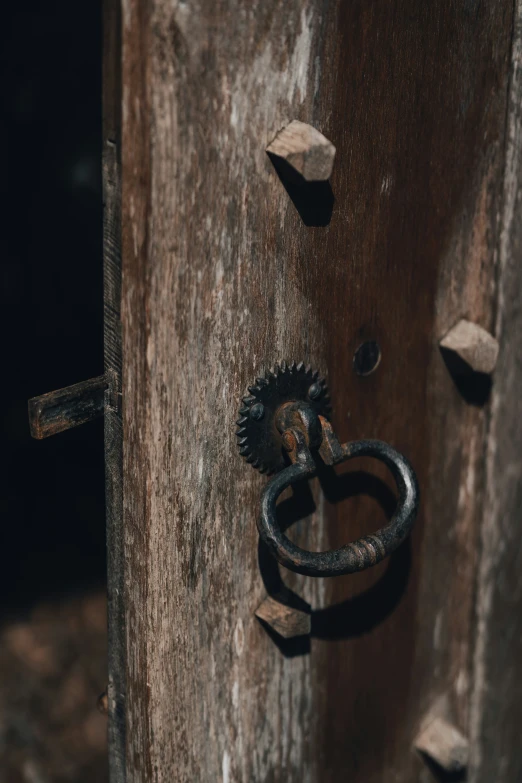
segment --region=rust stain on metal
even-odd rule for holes
[[[324,380],[302,363],[283,364],[249,388],[250,396],[243,398],[237,434],[240,453],[262,472],[266,472],[268,454],[272,471],[277,471],[262,493],[258,527],[261,538],[281,564],[295,572],[311,576],[337,576],[357,572],[372,567],[394,551],[409,533],[417,515],[419,491],[415,473],[405,458],[386,443],[375,440],[341,444],[324,413],[329,409],[329,398]],[[370,537],[365,536],[338,549],[316,552],[306,551],[290,541],[278,525],[276,517],[276,503],[282,492],[296,483],[317,476],[317,466],[313,452],[318,452],[327,466],[338,464],[357,456],[370,456],[384,463],[392,473],[399,492],[399,502],[391,521]],[[252,412],[262,404],[263,415],[252,417]],[[322,408],[316,407],[322,399]]]

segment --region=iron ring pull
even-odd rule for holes
[[[298,424],[295,415],[296,411],[305,426],[291,427],[282,433],[283,445],[289,454],[291,464],[273,477],[264,490],[261,500],[261,512],[258,522],[260,536],[280,563],[292,571],[313,577],[329,577],[357,572],[375,565],[393,552],[410,533],[418,511],[419,490],[415,473],[406,458],[387,444],[377,440],[365,440],[350,442],[341,445],[337,439],[328,420],[319,415],[320,432],[317,438],[310,437],[309,416],[303,417],[303,407],[294,412],[293,424]],[[394,514],[390,522],[373,534],[365,536],[338,549],[320,552],[306,551],[296,545],[281,531],[276,518],[276,502],[280,494],[288,487],[303,479],[314,478],[318,468],[310,450],[315,446],[326,465],[334,465],[356,457],[368,456],[378,459],[388,467],[395,481],[399,495],[399,500]]]

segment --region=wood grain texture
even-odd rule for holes
[[[517,0],[515,4],[511,60],[511,73],[507,119],[507,140],[502,199],[499,203],[500,221],[497,304],[495,332],[500,342],[500,353],[493,387],[487,449],[487,493],[481,534],[476,605],[477,621],[471,718],[472,756],[471,783],[508,783],[522,779],[522,749],[520,743],[520,726],[522,722],[522,617],[520,609],[522,598],[522,548],[521,539],[522,501],[522,397],[520,391],[522,384],[522,4]]]
[[[124,578],[122,498],[122,459],[121,374],[122,355],[121,350],[121,108],[122,103],[121,82],[121,12],[119,0],[103,0],[103,138],[102,151],[104,287],[104,360],[105,374],[109,384],[106,394],[104,425],[106,496],[108,623],[108,685],[107,690],[110,783],[123,783],[126,778],[125,764],[126,722],[125,710],[126,664],[124,601]]]
[[[462,316],[492,329],[499,198],[502,188],[512,3],[329,2],[322,0],[275,2],[124,0],[123,7],[122,225],[124,561],[114,565],[124,577],[126,688],[126,781],[141,781],[300,781],[425,781],[427,772],[411,748],[421,718],[436,700],[442,700],[444,717],[459,727],[469,727],[478,538],[484,495],[487,408],[468,405],[450,376],[437,347],[441,338]],[[240,397],[257,374],[279,360],[305,360],[327,373],[334,405],[334,425],[340,440],[377,436],[406,454],[417,470],[423,494],[423,508],[411,542],[373,571],[331,581],[283,574],[286,584],[313,606],[311,649],[291,651],[277,646],[252,615],[277,575],[257,543],[255,524],[263,478],[245,466],[237,452],[233,426]],[[308,494],[305,488],[284,508],[296,541],[305,548],[334,547],[377,528],[394,503],[386,479],[370,462],[336,480],[326,473]],[[280,181],[264,150],[279,129],[295,118],[320,128],[337,148],[331,217],[315,223],[300,216],[304,202],[316,210],[317,189],[297,194]],[[383,354],[377,371],[366,377],[353,373],[353,354],[364,340],[377,340]]]

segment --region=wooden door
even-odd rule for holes
[[[104,138],[106,299],[106,369],[111,384],[106,409],[110,630],[110,734],[112,782],[165,781],[356,782],[427,781],[442,771],[412,748],[427,718],[439,715],[469,742],[469,756],[457,774],[477,783],[519,779],[522,761],[517,739],[520,710],[520,622],[514,610],[520,595],[520,394],[520,273],[519,168],[520,142],[520,9],[511,2],[289,0],[281,2],[107,0],[105,16]],[[341,439],[380,438],[408,456],[420,480],[422,504],[412,537],[388,561],[358,575],[329,579],[295,576],[259,555],[256,521],[264,478],[245,463],[238,452],[234,424],[241,398],[257,376],[279,361],[304,361],[326,374],[332,397],[334,428]],[[298,492],[287,508],[294,539],[307,549],[329,549],[376,529],[393,507],[393,484],[375,462],[363,461]],[[279,131],[294,119],[310,124],[330,139],[338,151],[329,185],[293,187],[264,151]],[[501,342],[492,386],[462,382],[452,374],[439,349],[439,341],[462,317],[481,326]],[[277,638],[253,614],[280,577],[312,610],[311,635],[289,643]],[[375,371],[365,376],[354,371],[354,353],[368,340],[378,343],[382,357]]]

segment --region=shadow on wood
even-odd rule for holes
[[[277,174],[305,225],[311,227],[323,227],[329,225],[332,215],[335,198],[329,181],[308,181],[301,175],[285,160],[277,156],[267,152]]]
[[[464,401],[471,405],[481,407],[487,404],[491,393],[492,385],[492,379],[490,375],[483,373],[473,371],[469,365],[457,354],[443,346],[439,346],[440,352],[457,390]]]
[[[426,754],[420,751],[419,754],[421,756],[426,767],[431,773],[434,783],[465,783],[467,780],[467,769],[451,772],[446,771]]]
[[[390,556],[386,572],[376,584],[361,594],[326,608],[312,611],[311,628],[311,637],[332,640],[354,638],[369,632],[387,618],[399,603],[407,587],[411,565],[411,546],[409,538]],[[321,466],[318,471],[318,477],[325,496],[331,503],[337,503],[344,499],[362,494],[368,495],[378,501],[389,520],[397,504],[394,494],[382,480],[364,471],[353,471],[338,476],[331,467]],[[281,603],[305,611],[308,604],[284,584],[278,564],[266,546],[259,541],[259,567],[267,593]],[[293,524],[315,512],[315,505],[309,483],[303,482],[295,485],[292,497],[281,502],[278,507],[278,516],[282,530],[288,530]],[[285,656],[292,657],[310,652],[310,641],[305,637],[284,641],[266,627],[269,633]]]

